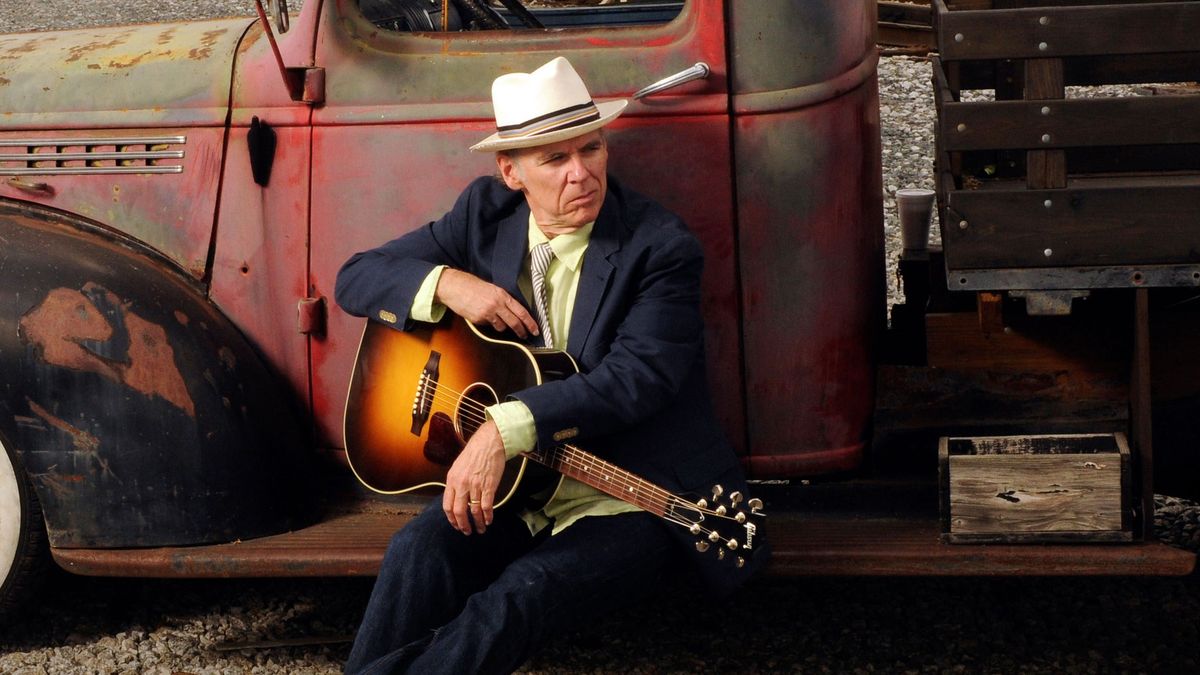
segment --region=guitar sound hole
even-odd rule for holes
[[[457,410],[455,422],[463,439],[468,439],[475,433],[485,420],[484,408],[495,404],[499,402],[498,394],[488,385],[481,383],[475,383],[466,388]]]

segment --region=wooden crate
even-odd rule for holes
[[[1107,0],[933,0],[934,24],[940,57],[933,61],[937,108],[936,155],[940,222],[950,290],[1069,289],[1200,286],[1200,134],[1200,38],[1200,1],[1142,2]],[[1099,85],[1137,85],[1141,95],[1118,95]]]
[[[939,465],[943,540],[954,543],[1115,542],[1133,541],[1131,457],[1124,434],[1095,434],[974,437],[942,437],[939,442]]]

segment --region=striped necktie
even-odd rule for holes
[[[554,344],[549,314],[545,281],[545,276],[551,261],[554,257],[554,252],[548,242],[543,242],[534,247],[531,252],[531,279],[537,316],[545,347],[552,349]]]

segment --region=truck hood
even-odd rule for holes
[[[255,19],[249,17],[184,23],[114,27],[55,32],[0,35],[0,126],[6,129],[58,129],[224,125],[226,119],[236,46]]]

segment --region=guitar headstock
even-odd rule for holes
[[[755,539],[766,515],[763,511],[763,502],[756,498],[746,499],[742,492],[736,491],[726,494],[722,485],[714,485],[711,498],[701,498],[692,503],[682,501],[672,507],[672,520],[686,527],[690,533],[698,537],[695,544],[696,550],[701,553],[713,552],[719,560],[725,561],[738,568],[744,567],[755,552]]]

